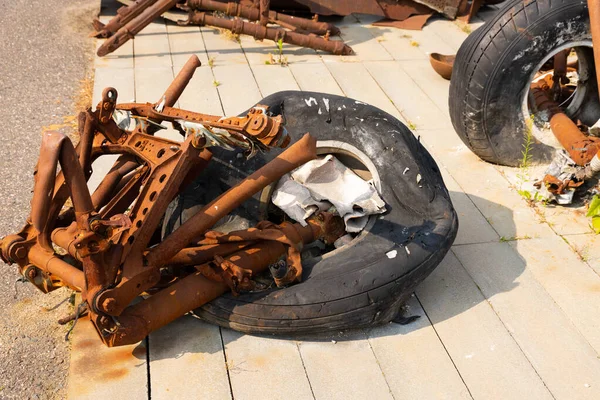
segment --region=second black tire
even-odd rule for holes
[[[591,42],[590,24],[586,0],[514,0],[508,2],[495,17],[471,34],[462,45],[457,54],[450,85],[449,106],[453,126],[464,143],[476,154],[485,161],[510,166],[518,166],[522,160],[523,145],[528,133],[523,110],[523,102],[533,75],[545,60],[560,49],[576,46],[589,46]],[[536,163],[547,162],[553,157],[554,148],[535,140],[530,149],[531,161]],[[590,67],[589,78],[595,86],[592,48],[580,47],[579,58],[584,57]]]

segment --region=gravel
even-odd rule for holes
[[[32,174],[38,154],[42,127],[62,123],[64,117],[74,115],[74,96],[80,89],[80,81],[90,74],[93,63],[93,40],[86,36],[91,30],[91,21],[99,7],[99,0],[13,0],[0,2],[0,118],[2,143],[0,147],[0,237],[17,232],[23,225],[28,214],[33,183]],[[57,319],[71,312],[70,290],[62,289],[45,295],[29,284],[15,283],[18,276],[15,266],[8,266],[0,262],[0,399],[52,399],[66,397],[66,381],[69,365],[69,343],[64,341],[66,328],[57,324]]]

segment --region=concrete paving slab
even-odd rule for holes
[[[364,333],[359,331],[350,333],[341,337],[336,335],[334,339],[313,340],[301,342],[299,348],[314,395],[316,399],[363,399],[367,398],[386,399],[393,399],[390,388],[380,368],[377,360]]]
[[[571,235],[566,235],[562,238],[567,241],[570,246],[576,251],[581,259],[585,262],[600,276],[600,236],[594,233],[593,234]]]
[[[212,70],[209,66],[202,66],[197,68],[192,79],[180,97],[179,102],[180,107],[184,109],[212,115],[223,115],[223,110],[218,90],[213,83],[215,79]]]
[[[414,296],[407,303],[406,315],[419,315],[420,319],[407,325],[392,323],[371,329],[367,333],[368,339],[371,346],[392,393],[395,399],[471,399],[469,392],[423,309]],[[435,365],[435,379],[432,379],[432,369]]]
[[[404,61],[399,63],[402,68],[406,73],[428,97],[446,117],[450,120],[448,108],[449,94],[449,82],[437,74],[432,68],[428,60],[415,60],[411,62]]]
[[[416,48],[421,52],[421,57],[418,59],[426,59],[430,53],[436,52],[443,54],[454,54],[455,52],[453,48],[440,39],[437,35],[430,31],[424,30],[421,31],[411,30],[394,29],[393,34],[395,37],[406,40],[410,46]]]
[[[356,24],[346,26],[342,26],[340,30],[344,42],[354,50],[355,55],[348,57],[339,57],[323,56],[326,61],[343,62],[378,61],[393,60],[393,58],[373,35],[368,26]]]
[[[453,251],[516,341],[552,394],[557,399],[597,399],[600,395],[600,360],[594,350],[534,276],[516,250],[507,243],[488,243],[456,246]]]
[[[288,67],[277,65],[266,65],[253,65],[251,66],[254,77],[263,96],[265,97],[279,91],[290,90],[298,90],[300,89],[292,73]]]
[[[469,275],[452,252],[451,252],[417,290],[417,295],[434,327],[475,400],[481,398],[514,399],[518,398],[539,399],[551,399],[552,396],[528,360]]]
[[[369,29],[372,35],[389,54],[396,60],[420,60],[425,58],[425,54],[421,51],[417,45],[418,43],[412,40],[412,31],[383,27],[370,26]]]
[[[166,26],[164,20],[159,18],[151,23],[141,32],[137,34],[133,40],[133,49],[135,57],[135,68],[164,67],[168,67],[172,66],[172,60],[170,52],[171,51],[167,34]]]
[[[459,229],[455,240],[454,245],[477,243],[495,242],[499,241],[499,235],[488,222],[474,204],[470,198],[444,167],[440,167],[440,171],[459,219]]]
[[[346,96],[375,106],[387,112],[397,118],[402,118],[399,111],[373,78],[365,66],[361,63],[339,63],[331,62],[325,64],[331,73],[344,92]]]
[[[249,399],[253,400],[258,399],[314,399],[310,384],[305,372],[301,356],[295,341],[283,339],[252,336],[229,330],[223,328],[222,333],[231,385],[233,392],[233,397],[238,400]]]
[[[291,63],[288,67],[293,74],[295,79],[302,91],[316,91],[343,96],[344,94],[340,87],[327,68],[323,63],[319,62],[320,63],[302,64]]]
[[[392,101],[395,106],[411,126],[411,129],[430,129],[451,128],[451,123],[449,119],[431,100],[397,62],[393,61],[389,62],[366,62],[365,66],[381,88]]]
[[[146,103],[147,102],[153,103],[161,100],[162,96],[170,84],[173,80],[175,75],[171,66],[164,66],[162,67],[151,67],[153,68],[136,67],[135,72],[135,88],[136,98],[138,102]]]
[[[103,90],[108,87],[114,87],[118,93],[118,102],[129,102],[135,100],[135,90],[134,85],[135,79],[134,74],[134,70],[130,68],[118,68],[109,67],[105,68],[95,68],[94,84],[92,100],[92,106],[95,110],[95,107],[101,99]]]
[[[197,55],[204,66],[208,65],[208,57],[204,43],[203,36],[199,26],[180,26],[173,23],[167,23],[166,25],[168,41],[170,49],[172,64],[175,67],[180,67],[184,65],[191,55]]]
[[[226,368],[220,331],[219,327],[208,324],[190,315],[186,315],[166,326],[152,333],[149,337],[150,362],[149,369],[152,399],[204,399],[209,400],[232,399],[231,395],[228,374]],[[184,373],[186,378],[182,379]]]
[[[527,268],[568,317],[578,330],[600,356],[600,294],[600,278],[570,247],[561,237],[555,236],[541,239],[521,240],[510,242],[511,246],[516,249],[527,264]]]
[[[213,68],[216,84],[226,116],[237,115],[252,106],[263,97],[257,85],[251,70],[247,64],[243,65],[233,65],[217,66]]]
[[[265,65],[266,62],[271,60],[270,54],[278,60],[279,50],[277,45],[274,41],[268,40],[259,41],[250,36],[242,35],[240,38],[240,43],[247,59],[250,65]],[[296,63],[320,63],[321,59],[315,50],[308,48],[300,47],[284,43],[282,50],[282,58],[286,60],[289,64]]]
[[[148,382],[146,350],[146,345],[145,341],[138,344],[111,348],[106,347],[101,341],[94,327],[87,317],[83,317],[77,323],[72,334],[72,341],[71,360],[68,381],[68,399],[109,399],[146,400],[148,396]]]
[[[474,204],[469,196],[462,192],[451,191],[450,196],[454,207],[457,213],[459,220],[459,229],[454,243],[455,245],[479,243],[494,242],[498,242],[500,237]]]
[[[434,146],[435,158],[442,163],[470,197],[498,234],[505,239],[545,237],[555,235],[550,227],[540,221],[534,211],[523,198],[508,186],[506,181],[493,166],[482,161],[464,147],[457,151],[445,152]]]
[[[133,44],[133,40],[130,40],[112,53],[103,57],[94,57],[94,69],[103,68],[134,68]],[[96,51],[104,43],[103,39],[96,41]]]
[[[449,21],[441,16],[437,17],[432,17],[423,28],[423,31],[434,34],[442,41],[455,51],[447,54],[455,54],[472,29],[470,26],[460,21]]]
[[[210,63],[216,66],[225,66],[235,64],[247,64],[247,60],[245,55],[240,46],[240,43],[229,34],[225,32],[222,32],[215,28],[202,27],[201,30]]]

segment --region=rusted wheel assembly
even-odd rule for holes
[[[439,264],[454,240],[458,226],[457,217],[435,162],[411,132],[392,116],[376,108],[351,99],[319,93],[287,91],[274,94],[260,101],[275,115],[282,115],[292,142],[308,131],[317,138],[317,154],[333,154],[367,180],[371,180],[386,203],[387,213],[372,216],[364,230],[342,247],[322,250],[316,254],[302,253],[302,283],[282,288],[272,285],[236,296],[227,294],[194,311],[199,317],[214,323],[249,333],[309,333],[329,330],[362,327],[389,322],[418,284]],[[210,165],[203,177],[197,180],[171,205],[165,217],[166,234],[181,223],[198,208],[277,155],[278,150],[260,154],[248,161],[216,149],[213,158],[222,160]],[[263,218],[276,219],[281,217],[270,203],[268,187],[238,209],[235,216],[222,221],[221,225],[234,224],[251,225]]]
[[[524,144],[531,162],[549,162],[560,145],[549,128],[548,107],[540,107],[540,89],[555,105],[555,112],[559,110],[575,122],[591,127],[600,117],[588,6],[585,1],[571,0],[554,1],[536,0],[530,1],[514,0],[508,2],[495,17],[467,38],[457,53],[450,85],[449,108],[454,128],[465,144],[483,160],[502,165],[517,166],[522,163]]]

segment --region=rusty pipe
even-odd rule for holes
[[[184,248],[177,253],[172,259],[168,261],[168,266],[173,266],[196,265],[203,264],[213,259],[216,255],[225,256],[249,246],[253,244],[253,241],[247,241],[243,242],[225,243],[205,245],[197,247]]]
[[[298,141],[270,162],[207,205],[172,233],[164,240],[150,251],[147,257],[148,264],[156,268],[166,264],[169,260],[175,256],[180,249],[184,248],[202,235],[221,218],[229,213],[256,193],[277,180],[286,173],[311,160],[316,158],[316,139],[307,133]]]
[[[309,19],[296,17],[289,15],[271,11],[269,5],[268,1],[262,0],[258,8],[245,6],[236,2],[225,3],[212,0],[190,0],[186,3],[192,10],[203,11],[218,11],[230,16],[245,18],[251,21],[260,21],[261,25],[265,26],[269,21],[281,21],[289,25],[320,35],[324,35],[328,32],[332,35],[339,35],[339,30],[335,25],[324,22],[317,22]]]
[[[161,98],[157,103],[162,105],[164,107],[173,107],[179,98],[193,76],[196,69],[201,66],[201,62],[196,55],[192,55],[185,64],[174,80],[172,82]]]
[[[94,210],[92,201],[87,187],[87,183],[76,152],[70,140],[65,135],[53,131],[44,133],[35,177],[34,191],[32,201],[31,219],[34,226],[38,232],[42,233],[47,222],[56,180],[57,164],[60,163],[65,181],[69,188],[71,197],[76,214],[90,213]]]
[[[203,264],[211,260],[216,256],[226,256],[254,244],[256,241],[245,241],[243,242],[238,242],[206,245],[195,247],[184,248],[177,253],[167,264],[169,266],[186,266]],[[65,250],[75,259],[82,261],[83,259],[75,246],[77,239],[76,235],[77,231],[76,224],[72,223],[69,227],[57,228],[51,234],[52,242]]]
[[[258,40],[267,39],[277,42],[281,40],[286,43],[328,52],[337,55],[349,55],[353,54],[353,50],[341,41],[331,41],[312,34],[307,35],[285,30],[281,28],[266,27],[259,24],[247,22],[240,19],[236,19],[230,20],[213,16],[202,12],[190,12],[188,21],[184,24],[204,25],[208,25],[230,30],[236,34],[243,34],[252,36]]]
[[[101,57],[106,55],[114,51],[131,39],[145,27],[149,24],[156,18],[177,4],[178,0],[158,0],[157,2],[147,8],[140,14],[131,20],[121,28],[101,45],[96,54]]]
[[[600,0],[588,0],[587,2],[590,22],[591,33],[592,39],[592,43],[596,44],[600,43]],[[600,46],[593,46],[594,61],[596,73],[597,84],[600,92]]]
[[[75,247],[75,243],[77,239],[77,227],[76,223],[72,223],[71,225],[67,227],[57,228],[53,230],[51,236],[52,242],[68,252],[71,256],[81,262],[83,258],[77,253],[77,249]]]
[[[226,283],[209,280],[200,272],[196,272],[155,294],[148,299],[126,309],[118,318],[122,326],[127,326],[131,319],[145,321],[140,329],[128,331],[119,342],[106,343],[110,346],[114,346],[135,343],[141,340],[151,332],[173,321],[188,312],[206,303],[227,292],[229,288]],[[235,258],[241,258],[235,262],[239,267],[252,270],[253,274],[257,274],[267,268],[269,264],[276,261],[285,251],[285,247],[282,243],[270,242],[263,242],[247,250],[236,253],[226,258],[228,260]]]
[[[47,251],[38,245],[31,247],[28,254],[29,261],[40,269],[58,277],[67,285],[77,291],[83,291],[86,287],[84,273],[80,270],[58,258],[54,254]]]
[[[109,202],[113,194],[116,190],[123,177],[140,166],[133,155],[123,155],[118,158],[113,166],[106,175],[91,197],[96,211],[97,211]]]
[[[550,113],[550,126],[553,133],[560,143],[569,154],[572,160],[582,167],[588,164],[600,149],[600,140],[596,138],[584,135],[574,122],[561,110],[557,103],[550,99],[547,92],[550,88],[542,82],[537,82],[532,85],[531,90],[533,98],[538,110],[542,111],[546,111]]]
[[[80,137],[79,145],[77,146],[81,168],[82,168],[87,179],[91,173],[91,155],[95,130],[95,119],[90,110],[88,110],[80,113],[79,122],[80,127],[79,131]]]
[[[99,20],[95,19],[93,23],[97,31],[92,36],[105,38],[109,37],[130,21],[142,13],[145,9],[154,4],[158,0],[136,0],[134,3],[128,6],[122,6],[117,11],[117,15],[106,24],[102,24]]]
[[[129,307],[118,317],[120,326],[114,334],[107,336],[101,335],[102,340],[110,347],[136,343],[144,338],[151,332],[173,321],[188,312],[205,304],[230,290],[226,283],[208,279],[200,272],[195,272],[137,304]],[[275,241],[263,241],[228,256],[224,260],[234,263],[238,268],[250,270],[254,276],[266,269],[286,253],[287,249],[283,243]],[[328,233],[329,225],[316,222],[311,222],[303,228],[299,223],[293,224],[293,228],[305,245]],[[96,323],[98,331],[108,328]],[[198,271],[203,271],[208,265],[197,267]]]

